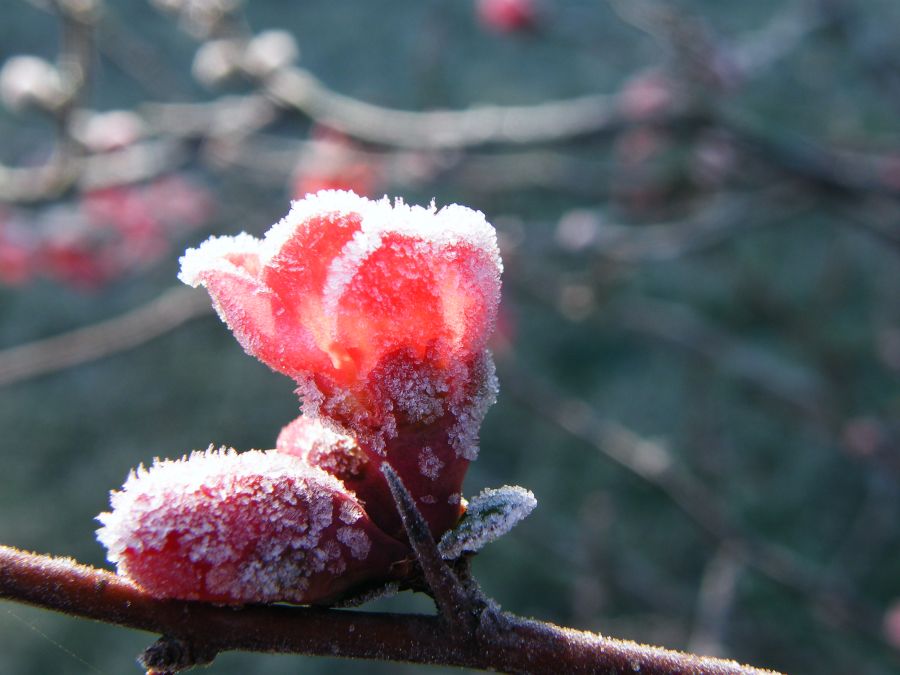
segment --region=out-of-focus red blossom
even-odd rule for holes
[[[900,598],[893,601],[883,615],[882,624],[882,633],[886,642],[896,649],[900,651]]]
[[[102,287],[117,275],[117,271],[112,265],[112,261],[99,253],[86,242],[72,241],[48,241],[41,248],[39,254],[40,265],[45,273],[56,280],[82,290],[90,290]]]
[[[144,197],[150,208],[156,212],[156,216],[170,229],[186,230],[198,227],[207,222],[212,215],[214,208],[213,198],[208,190],[183,176],[173,174],[161,177],[144,187]]]
[[[180,278],[191,286],[205,285],[218,311],[247,352],[298,381],[306,415],[320,418],[330,427],[352,437],[375,468],[386,460],[404,481],[436,535],[454,525],[461,513],[461,485],[469,460],[476,458],[478,427],[497,392],[492,359],[484,347],[494,323],[499,295],[500,262],[494,230],[480,213],[455,205],[439,211],[384,201],[373,202],[348,192],[320,192],[294,204],[291,212],[260,240],[248,235],[212,238],[183,257]],[[381,472],[373,470],[358,488],[371,517],[389,534],[399,536],[402,528]]]
[[[11,286],[16,286],[24,284],[31,278],[34,269],[31,251],[13,242],[0,239],[0,283]]]
[[[381,170],[371,158],[363,153],[355,142],[347,136],[327,127],[315,127],[311,135],[313,140],[306,146],[307,150],[299,160],[295,168],[291,183],[291,193],[294,199],[301,199],[311,194],[326,190],[341,190],[350,191],[363,196],[373,196],[381,185]]]
[[[633,217],[644,217],[652,214],[666,203],[668,195],[665,172],[665,168],[659,160],[671,147],[671,142],[668,136],[657,129],[650,126],[640,125],[626,131],[616,139],[613,149],[618,165],[618,170],[611,188],[613,198],[620,207],[629,211]]]
[[[900,154],[890,153],[876,162],[876,173],[884,184],[890,189],[895,190],[900,190]]]
[[[529,30],[534,28],[538,25],[539,13],[535,0],[476,0],[476,14],[481,24],[491,30],[503,33],[509,33]]]
[[[623,85],[619,94],[619,108],[623,115],[632,120],[643,120],[658,116],[670,110],[677,101],[677,92],[671,78],[658,70],[650,69],[639,73],[628,79]]]
[[[656,158],[671,146],[667,135],[655,129],[645,126],[640,126],[628,130],[619,135],[613,148],[617,160],[623,168],[636,168]]]
[[[841,431],[841,437],[844,444],[844,449],[851,455],[865,458],[877,455],[885,441],[885,431],[877,419],[866,417],[855,417],[846,422]]]
[[[184,231],[195,228],[207,220],[212,210],[212,200],[206,190],[179,176],[167,176],[145,185],[114,186],[85,192],[78,203],[58,205],[35,214],[27,227],[19,225],[16,218],[0,216],[0,283],[12,285],[24,283],[40,274],[79,289],[95,290],[122,276],[147,267],[170,252],[172,239]]]
[[[15,224],[12,214],[0,209],[0,284],[11,286],[19,286],[29,281],[36,271],[34,259],[34,247]]]
[[[305,168],[295,174],[291,192],[294,199],[300,199],[317,192],[329,190],[344,190],[367,196],[372,196],[375,182],[375,171],[366,164],[352,164],[342,168],[339,172],[323,174],[312,172]]]
[[[287,453],[251,451],[239,454],[229,450],[209,450],[178,461],[158,461],[148,470],[141,468],[131,474],[121,491],[111,493],[112,511],[98,516],[103,526],[96,534],[121,574],[144,587],[152,596],[234,604],[284,601],[299,603],[326,603],[368,581],[382,582],[408,572],[401,562],[411,554],[404,544],[386,535],[369,518],[358,500],[339,480]]]

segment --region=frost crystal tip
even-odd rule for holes
[[[290,213],[260,240],[246,234],[210,239],[181,258],[181,279],[192,286],[205,285],[219,314],[248,353],[298,382],[306,416],[323,419],[329,427],[351,435],[369,461],[388,461],[402,477],[436,535],[455,524],[461,509],[449,499],[459,492],[468,462],[476,456],[479,426],[497,391],[492,359],[484,347],[495,321],[499,298],[501,265],[494,231],[481,213],[455,204],[440,210],[362,198],[350,192],[323,191],[294,203]],[[386,487],[380,475],[370,483],[366,501],[371,513],[381,513],[380,524],[392,535],[401,531]]]

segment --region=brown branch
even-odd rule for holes
[[[13,347],[0,351],[0,387],[41,375],[71,367],[141,345],[195,318],[209,314],[211,309],[207,295],[187,288],[176,287],[164,293],[149,303],[114,318],[45,339]]]
[[[70,559],[48,557],[0,545],[0,598],[30,604],[75,616],[166,635],[162,647],[194,658],[193,663],[207,662],[216,653],[233,650],[347,657],[491,669],[514,673],[607,673],[638,672],[649,674],[761,675],[772,672],[741,665],[731,661],[696,656],[523,619],[491,608],[482,613],[478,629],[472,634],[458,635],[447,633],[439,617],[281,606],[249,606],[238,609],[193,602],[157,599],[115,574],[79,564]]]

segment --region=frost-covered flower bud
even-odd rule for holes
[[[46,60],[38,57],[22,55],[9,58],[0,71],[0,97],[10,110],[21,112],[31,107],[36,107],[47,110],[55,109],[64,98],[62,81],[58,70]]]
[[[205,285],[218,311],[247,352],[298,382],[306,413],[351,436],[373,461],[389,461],[415,499],[436,535],[451,527],[460,515],[460,488],[468,462],[476,457],[479,426],[497,391],[492,359],[484,347],[495,320],[499,295],[501,265],[494,231],[481,213],[456,205],[439,210],[365,199],[350,192],[323,191],[294,203],[290,213],[260,240],[246,234],[210,239],[183,257],[180,278],[191,286]],[[390,501],[390,512],[378,516],[392,535],[401,530]]]
[[[148,470],[141,468],[131,474],[121,491],[111,493],[112,511],[99,516],[98,540],[108,549],[108,557],[121,573],[157,597],[235,604],[268,602],[327,603],[366,581],[386,581],[400,570],[393,564],[409,556],[409,549],[374,526],[357,499],[337,479],[289,454],[278,452],[210,450],[176,461],[158,461]]]
[[[245,70],[258,77],[264,77],[279,69],[295,62],[299,56],[299,49],[293,35],[287,31],[279,30],[268,30],[260,33],[251,40],[245,51],[243,65]]]

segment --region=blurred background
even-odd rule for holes
[[[214,233],[263,232],[306,192],[331,187],[481,209],[498,228],[506,268],[502,311],[494,344],[502,392],[483,427],[481,456],[468,473],[467,494],[509,483],[533,489],[540,506],[528,520],[476,558],[474,569],[487,593],[510,611],[619,637],[734,658],[795,673],[892,673],[900,667],[900,4],[892,0],[808,0],[723,3],[706,0],[306,0],[302,3],[220,0],[6,0],[0,33],[0,543],[106,566],[93,520],[133,466],[215,444],[267,449],[298,410],[292,382],[245,355],[210,309],[207,296],[175,281],[179,253]],[[0,674],[137,673],[133,660],[155,637],[4,602],[0,607]],[[422,667],[281,656],[225,654],[207,673],[419,672]],[[373,607],[431,612],[428,599],[407,594]]]

